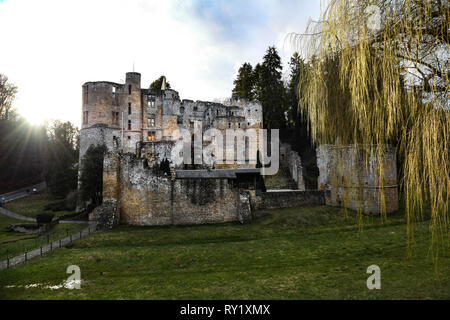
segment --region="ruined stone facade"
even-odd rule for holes
[[[270,175],[264,176],[265,185],[267,189],[278,190],[299,190],[304,191],[306,190],[305,185],[304,172],[300,156],[297,152],[292,150],[291,145],[286,143],[281,143],[279,147],[279,156],[280,160],[278,172],[274,175]]]
[[[120,223],[136,225],[172,225],[218,223],[237,221],[244,223],[251,221],[250,199],[247,190],[253,188],[247,184],[245,189],[239,187],[238,182],[239,168],[235,171],[229,170],[215,170],[213,175],[209,175],[203,170],[195,170],[195,175],[188,176],[184,175],[176,177],[175,174],[168,175],[154,167],[148,167],[146,158],[139,158],[132,153],[123,154],[115,152],[109,152],[104,159],[103,186],[103,202],[110,206],[117,203],[116,207],[100,216],[94,211],[91,219],[108,221],[110,225],[116,225]],[[185,172],[192,173],[193,169]]]
[[[265,192],[259,192],[257,193],[251,190],[250,193],[251,206],[254,210],[267,209],[287,208],[303,206],[321,205],[325,205],[325,203],[328,192],[320,190],[272,190]]]
[[[304,205],[339,205],[377,215],[384,210],[392,212],[398,209],[397,181],[395,152],[388,148],[383,164],[382,176],[377,175],[376,159],[370,159],[368,167],[363,163],[361,154],[365,150],[357,150],[351,147],[320,146],[317,151],[317,162],[320,173],[318,184],[320,190],[305,190],[304,173],[300,156],[286,143],[279,144],[279,171],[274,175],[261,177],[260,169],[255,168],[260,136],[249,136],[240,142],[245,142],[245,163],[238,162],[237,151],[238,140],[231,145],[227,144],[222,153],[229,162],[195,165],[196,151],[192,152],[194,165],[177,164],[174,160],[174,153],[183,141],[178,129],[184,129],[188,134],[188,139],[205,136],[208,129],[213,128],[220,131],[225,141],[229,129],[262,129],[262,109],[259,103],[234,100],[228,105],[204,101],[181,100],[175,90],[153,90],[141,88],[140,73],[131,72],[126,74],[125,84],[106,82],[88,82],[83,85],[82,124],[80,139],[80,163],[90,145],[106,145],[108,152],[104,159],[103,180],[103,205],[95,209],[89,218],[97,221],[100,228],[110,228],[120,223],[136,225],[170,225],[216,223],[239,221],[243,224],[252,220],[252,210],[292,207]],[[200,144],[202,149],[213,141],[204,140]],[[169,167],[163,170],[160,165],[168,161]],[[381,186],[385,189],[382,198],[378,192]]]
[[[369,148],[348,146],[322,145],[317,149],[317,164],[320,172],[318,184],[321,190],[328,190],[329,194],[326,198],[326,205],[343,206],[355,210],[360,210],[365,213],[370,214],[379,214],[384,211],[390,213],[398,210],[398,192],[396,162],[396,152],[391,148],[386,146],[381,167],[380,167],[375,156],[370,154]]]
[[[80,137],[80,162],[91,145],[106,145],[108,153],[104,160],[103,187],[103,205],[95,210],[90,217],[98,221],[100,227],[109,228],[120,223],[139,225],[194,224],[236,221],[247,222],[251,220],[250,200],[248,192],[238,186],[236,174],[231,171],[218,171],[219,175],[213,178],[209,177],[175,178],[175,170],[186,169],[184,165],[178,165],[172,161],[175,148],[182,140],[178,129],[186,129],[191,137],[202,136],[208,129],[213,128],[221,132],[225,143],[227,137],[226,131],[230,129],[253,129],[258,130],[262,128],[262,108],[259,103],[236,100],[230,100],[230,105],[202,101],[180,100],[178,92],[170,89],[153,90],[141,88],[140,73],[131,72],[126,74],[125,84],[109,82],[88,82],[83,85],[82,114],[83,119]],[[236,153],[237,143],[223,150],[223,159],[231,153],[231,162],[197,166],[196,168],[225,169],[255,168],[258,142],[258,136],[248,137],[245,156],[248,161],[242,164],[237,162]],[[173,175],[169,176],[163,172],[158,171],[160,165],[165,159],[169,162]],[[200,146],[204,147],[208,142],[202,141]]]
[[[230,105],[211,102],[185,100],[181,100],[177,91],[171,89],[161,90],[154,90],[141,88],[141,74],[134,72],[128,72],[124,84],[109,82],[87,82],[82,87],[82,124],[80,138],[80,160],[91,145],[104,144],[109,151],[140,153],[142,148],[146,149],[143,154],[150,157],[161,157],[159,152],[151,154],[152,150],[160,150],[164,148],[167,155],[172,151],[166,148],[174,145],[167,142],[175,142],[180,140],[178,129],[186,129],[193,133],[202,133],[210,128],[214,128],[220,131],[225,139],[227,129],[252,129],[259,130],[262,126],[262,108],[259,103],[230,99]],[[236,164],[222,164],[216,168],[235,168]],[[256,160],[256,150],[249,150],[248,154],[253,156],[252,160]],[[223,152],[234,152],[234,148]],[[249,142],[250,147],[258,144],[253,144]]]

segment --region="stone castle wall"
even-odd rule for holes
[[[382,167],[378,166],[377,159],[373,156],[367,155],[368,149],[360,147],[359,149],[349,146],[340,147],[332,145],[321,145],[317,150],[317,162],[320,174],[318,183],[321,189],[330,191],[329,195],[326,200],[326,205],[343,206],[355,210],[361,210],[365,213],[372,214],[380,214],[384,209],[388,213],[398,210],[398,189],[397,180],[396,157],[395,151],[387,147],[382,163]],[[384,194],[379,191],[383,190]]]
[[[284,190],[275,191],[265,192],[257,194],[253,191],[249,191],[250,195],[251,205],[253,210],[267,209],[288,208],[310,205],[324,205],[326,197],[327,191],[317,190],[303,191],[305,190],[290,190],[282,191]]]
[[[300,156],[297,152],[292,150],[290,144],[285,143],[281,143],[279,147],[280,167],[277,174],[264,177],[265,185],[267,189],[272,190],[288,189],[293,190],[298,190],[305,191],[305,184],[303,174],[303,169]]]
[[[112,152],[107,154],[104,161],[103,188],[103,199],[105,203],[117,202],[117,212],[114,216],[114,225],[119,223],[137,225],[170,225],[220,223],[234,221],[248,221],[250,212],[248,195],[237,188],[227,179],[176,179],[145,165],[145,159],[140,159],[132,154],[120,154]]]
[[[106,146],[108,150],[112,150],[117,149],[120,145],[120,131],[119,129],[102,124],[97,124],[83,130],[80,134],[80,162],[91,145],[97,146],[102,144]]]

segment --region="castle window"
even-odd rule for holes
[[[128,103],[128,115],[131,115],[131,103]]]
[[[132,139],[131,138],[131,136],[127,136],[128,140]]]
[[[190,121],[190,128],[194,128],[194,122],[192,121]]]
[[[115,94],[116,93],[116,89],[113,85],[112,89],[112,93]]]
[[[113,125],[119,125],[119,112],[114,112],[113,110],[112,115],[112,121]]]
[[[147,140],[150,141],[155,141],[155,131],[148,131],[148,133]]]
[[[153,100],[148,100],[148,107],[152,108],[155,107],[155,101]]]
[[[155,120],[154,116],[150,116],[148,119],[148,127],[154,127],[155,125]]]
[[[245,154],[244,156],[246,161],[249,160],[250,160],[249,157],[249,138],[247,135],[245,138]]]
[[[130,84],[128,87],[129,95],[131,95],[132,91],[132,87]]]
[[[131,130],[131,120],[128,120],[128,130]]]
[[[196,111],[198,111],[198,107],[196,106],[194,106],[193,110]]]
[[[185,110],[183,106],[181,107],[180,108],[180,113],[183,114]]]
[[[83,114],[83,124],[86,124],[84,125],[88,124],[88,111],[85,111]]]
[[[241,128],[241,123],[240,124],[239,122],[238,127]]]
[[[231,123],[228,124],[229,128],[231,128]]]

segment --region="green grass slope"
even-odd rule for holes
[[[427,255],[429,247],[428,221],[416,224],[416,245],[412,258],[407,258],[405,221],[401,213],[390,216],[384,224],[378,217],[365,217],[363,232],[359,230],[355,213],[334,207],[318,206],[257,212],[254,223],[243,225],[233,223],[217,225],[150,227],[121,226],[115,229],[98,233],[73,243],[71,247],[61,249],[8,270],[0,271],[0,298],[5,299],[450,299],[450,261],[448,253],[442,253],[436,274],[432,261]],[[65,273],[68,265],[78,265],[81,270],[82,285],[80,290],[59,289],[54,291],[44,286],[61,284],[69,275]],[[374,264],[381,268],[381,290],[367,290],[367,267]],[[31,284],[39,284],[33,288],[25,288]]]

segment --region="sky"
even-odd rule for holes
[[[237,70],[245,61],[254,65],[261,61],[268,46],[275,44],[283,61],[285,71],[287,75],[289,58],[295,50],[285,38],[291,32],[303,33],[309,18],[315,19],[319,16],[320,0],[228,0],[165,0],[63,0],[0,0],[0,19],[2,27],[0,47],[0,72],[19,88],[14,105],[20,114],[34,124],[49,119],[70,121],[79,126],[81,121],[81,85],[88,81],[102,81],[123,82],[126,72],[135,71],[142,74],[142,87],[148,87],[152,81],[164,74],[173,88],[179,92],[182,99],[203,100],[223,99],[230,96]]]

